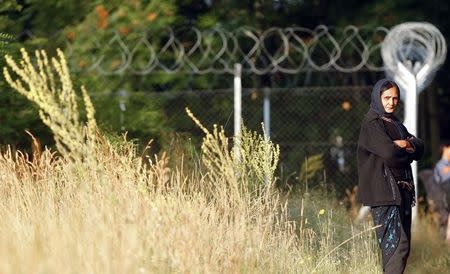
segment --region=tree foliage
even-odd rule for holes
[[[18,50],[22,45],[29,50],[46,49],[53,56],[58,46],[71,54],[68,60],[72,67],[82,70],[93,64],[92,56],[104,56],[100,66],[118,72],[113,76],[103,76],[92,71],[76,74],[74,85],[76,89],[83,84],[92,92],[93,101],[98,111],[97,116],[100,127],[116,132],[123,130],[129,131],[131,137],[145,139],[154,138],[158,140],[169,137],[175,127],[163,118],[174,114],[190,102],[201,102],[202,98],[188,99],[177,110],[166,101],[150,96],[156,92],[172,92],[187,89],[218,87],[229,87],[229,79],[225,77],[178,74],[154,74],[143,77],[134,75],[126,71],[120,72],[124,60],[120,52],[122,40],[135,55],[130,66],[138,68],[144,66],[148,60],[148,51],[140,38],[144,36],[156,45],[163,45],[168,39],[166,26],[193,26],[203,29],[218,27],[233,30],[246,24],[257,29],[266,29],[274,26],[285,27],[293,25],[314,28],[320,24],[335,26],[353,25],[372,27],[382,25],[388,27],[408,20],[432,22],[448,37],[450,24],[446,19],[450,9],[450,3],[436,0],[421,2],[402,0],[369,2],[352,0],[249,0],[245,1],[211,0],[121,1],[115,0],[103,1],[74,0],[56,1],[24,0],[20,1],[5,0],[0,3],[0,32],[12,35],[14,39],[9,45],[9,54],[18,58]],[[26,146],[24,129],[28,128],[43,139],[44,144],[51,143],[50,134],[37,117],[37,110],[26,101],[12,92],[0,79],[0,121],[2,128],[0,135],[0,143],[13,143],[19,146]],[[449,69],[447,63],[437,76],[436,87],[444,93],[450,86],[450,80],[446,76]],[[227,116],[228,101],[223,100],[211,104],[206,111]],[[273,84],[274,74],[260,77],[252,76],[251,82],[261,86]],[[447,99],[439,100],[441,112],[449,107]],[[443,129],[448,131],[449,117],[440,122]],[[276,85],[285,86],[289,81],[277,75],[280,80]],[[188,125],[179,125],[177,129],[192,130]],[[66,48],[65,40],[70,40],[71,48]],[[166,62],[170,64],[172,56],[168,53]],[[322,82],[321,75],[311,81]],[[358,75],[345,78],[358,79]],[[360,84],[357,80],[349,84]]]

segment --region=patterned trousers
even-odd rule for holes
[[[411,210],[413,199],[410,191],[400,188],[401,200],[401,206],[378,206],[370,208],[375,226],[382,225],[376,229],[376,233],[379,245],[382,252],[382,260],[383,272],[389,274],[399,274],[403,273],[410,253],[411,233]]]

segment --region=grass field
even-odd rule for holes
[[[0,159],[0,273],[288,273],[315,273],[346,272],[375,273],[376,255],[374,251],[374,242],[370,232],[359,236],[337,250],[333,250],[340,242],[360,231],[349,227],[345,219],[345,211],[334,208],[332,204],[322,204],[319,197],[303,199],[303,205],[294,199],[287,205],[274,188],[260,188],[257,195],[246,191],[233,192],[234,185],[213,181],[210,175],[200,170],[185,171],[183,167],[171,168],[167,165],[167,159],[160,159],[144,169],[131,151],[119,157],[111,149],[109,157],[102,158],[98,166],[69,162],[45,152],[31,161],[22,155],[5,152]],[[303,209],[303,215],[295,217],[295,211]]]
[[[199,155],[183,149],[161,152],[158,157],[147,157],[130,142],[120,139],[106,138],[97,128],[94,116],[95,112],[86,90],[82,88],[87,123],[81,122],[77,101],[63,54],[59,51],[59,59],[52,59],[53,69],[44,52],[36,53],[38,66],[34,66],[26,52],[22,49],[23,59],[19,64],[7,57],[8,64],[15,73],[11,75],[5,70],[5,78],[13,88],[38,105],[42,119],[54,134],[59,154],[46,149],[42,152],[34,138],[34,154],[30,156],[7,147],[0,152],[0,273],[380,273],[378,248],[370,221],[353,226],[349,213],[329,192],[319,190],[283,192],[275,186],[275,171],[278,165],[279,147],[259,134],[242,129],[242,136],[238,141],[227,138],[221,128],[206,129],[190,114],[205,134]],[[439,241],[435,228],[424,217],[415,234],[408,273],[447,273],[450,268],[449,249]]]
[[[30,161],[20,154],[3,153],[0,160],[0,273],[333,273],[379,273],[377,248],[373,232],[369,224],[352,225],[349,214],[330,194],[318,191],[310,193],[293,192],[288,196],[274,189],[267,189],[254,196],[244,191],[240,197],[226,196],[232,193],[231,186],[224,185],[215,187],[212,196],[210,177],[200,168],[188,171],[181,166],[170,168],[167,157],[154,162],[146,168],[142,168],[132,150],[119,156],[111,150],[108,158],[104,157],[100,166],[91,166],[65,161],[45,152],[37,159]],[[414,236],[412,253],[406,273],[446,273],[450,268],[450,249],[441,242],[432,223],[425,218],[419,225]]]

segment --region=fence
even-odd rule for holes
[[[171,73],[188,72],[199,74],[233,74],[235,62],[242,64],[244,73],[250,72],[259,75],[278,72],[289,74],[311,71],[328,71],[333,70],[349,73],[363,70],[380,71],[384,69],[379,53],[383,41],[388,32],[387,28],[381,26],[373,28],[350,26],[342,28],[331,27],[320,25],[313,29],[298,27],[279,28],[275,27],[264,30],[259,30],[249,26],[243,26],[234,30],[227,30],[219,27],[203,30],[193,27],[170,28],[125,35],[119,31],[113,31],[91,35],[99,30],[88,31],[90,43],[82,46],[66,37],[66,53],[69,58],[72,71],[96,72],[101,75],[146,75],[157,72]],[[80,54],[87,57],[80,64],[80,60],[72,60],[72,55],[79,56]],[[30,37],[34,36],[30,33],[26,33]]]
[[[242,116],[246,127],[261,132],[261,123],[263,119],[263,100],[266,93],[271,99],[271,139],[281,147],[280,168],[277,173],[282,179],[292,184],[297,184],[300,167],[307,157],[318,154],[322,155],[323,168],[311,182],[319,182],[324,181],[341,195],[345,189],[357,185],[356,149],[360,123],[369,106],[370,100],[371,86],[342,86],[338,87],[270,88],[244,88],[242,92]],[[229,136],[233,136],[233,89],[222,89],[220,90],[204,90],[152,93],[131,93],[125,100],[119,96],[114,99],[118,109],[106,118],[99,119],[109,124],[118,124],[133,137],[137,129],[144,127],[149,136],[156,139],[156,145],[164,145],[157,142],[161,139],[170,139],[171,134],[181,134],[199,142],[202,133],[184,112],[184,107],[189,107],[205,126],[210,128],[215,124],[222,125]],[[142,117],[137,122],[134,117]],[[112,104],[107,99],[106,104]]]
[[[242,118],[247,127],[258,131],[263,120],[263,98],[268,95],[271,105],[271,139],[281,146],[280,175],[294,182],[301,164],[309,155],[322,154],[327,182],[341,190],[356,184],[355,151],[360,122],[368,107],[371,80],[338,80],[333,73],[340,73],[342,78],[350,78],[362,71],[381,74],[384,69],[379,51],[388,29],[383,27],[369,28],[350,26],[339,28],[321,26],[311,29],[297,27],[260,30],[245,26],[231,31],[218,28],[202,30],[193,27],[176,29],[168,28],[164,31],[136,33],[125,35],[117,31],[94,34],[88,31],[90,44],[79,43],[68,36],[64,38],[65,50],[71,70],[81,77],[86,74],[120,83],[125,78],[128,93],[118,84],[108,97],[97,97],[97,115],[103,125],[128,131],[130,136],[143,137],[140,133],[160,140],[175,132],[195,137],[200,136],[200,132],[183,112],[187,105],[207,127],[211,127],[213,123],[223,125],[229,136],[233,135],[233,92],[230,88],[235,63],[242,64],[243,81]],[[190,91],[178,92],[177,77],[173,77],[173,86],[155,84],[153,80],[147,87],[134,80],[156,77],[158,73],[175,76],[184,75],[198,79],[202,78],[207,87],[203,86],[201,91],[192,91],[195,87],[187,87]],[[102,108],[107,105],[117,104],[118,109]],[[165,92],[136,92],[145,90],[149,91],[160,90]],[[32,40],[32,34],[26,34]]]

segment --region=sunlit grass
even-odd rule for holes
[[[2,153],[0,163],[0,273],[28,273],[32,272],[61,273],[164,273],[172,272],[203,273],[325,273],[336,272],[377,273],[376,260],[371,233],[359,236],[340,248],[329,254],[341,241],[356,234],[357,228],[350,229],[349,220],[339,221],[346,214],[343,209],[336,209],[332,203],[323,204],[320,196],[303,199],[303,206],[294,197],[286,204],[276,189],[268,189],[256,195],[233,197],[226,184],[216,186],[214,197],[206,186],[212,184],[206,170],[184,170],[180,167],[169,167],[163,158],[144,167],[139,164],[139,159],[132,148],[125,145],[118,154],[114,149],[104,149],[98,166],[88,166],[58,158],[46,151],[38,158],[31,160],[20,154]],[[288,210],[303,210],[303,216],[288,216]]]
[[[439,230],[435,222],[433,222],[431,217],[427,215],[422,215],[413,230],[411,255],[408,261],[407,273],[415,273],[419,274],[426,273],[450,273],[450,245],[444,241],[442,237],[439,234]]]
[[[62,96],[54,85],[46,81],[54,75],[45,60],[37,63],[41,73],[36,72],[27,54],[19,66],[10,59],[16,77],[21,77],[28,89],[24,89],[22,82],[5,72],[13,88],[35,102],[41,110],[41,118],[47,121],[55,136],[59,153],[44,150],[31,156],[9,149],[0,153],[0,273],[380,273],[378,249],[370,223],[353,225],[345,208],[337,202],[332,194],[318,190],[283,192],[275,187],[275,174],[280,152],[278,146],[258,133],[243,129],[239,140],[226,137],[222,127],[206,129],[190,114],[205,134],[198,157],[188,157],[180,151],[176,153],[160,153],[158,157],[142,157],[133,144],[125,140],[106,138],[96,127],[93,107],[86,92],[82,92],[87,110],[87,124],[83,122],[78,112],[64,115],[65,111],[77,112],[78,108],[63,54],[59,53],[61,62],[54,61],[62,89],[67,96]],[[443,258],[429,261],[429,266],[441,270]],[[36,54],[37,60],[46,54]],[[176,155],[177,159],[170,159],[168,155]],[[54,117],[45,113],[58,113]]]

